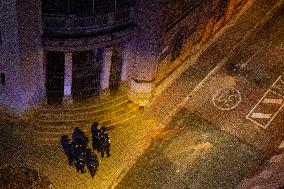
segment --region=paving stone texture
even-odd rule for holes
[[[48,177],[53,184],[52,188],[65,189],[69,188],[80,189],[86,188],[95,189],[100,189],[114,188],[140,156],[147,149],[151,143],[161,132],[165,125],[169,122],[171,117],[188,101],[188,96],[194,95],[199,89],[198,84],[205,82],[204,78],[214,70],[219,63],[230,56],[230,51],[242,45],[243,40],[249,37],[258,30],[283,3],[283,1],[274,1],[260,0],[253,3],[249,9],[224,31],[200,57],[195,64],[194,64],[187,70],[168,88],[153,102],[149,108],[139,113],[140,115],[120,125],[109,131],[111,142],[111,157],[102,159],[100,166],[95,178],[91,178],[90,174],[78,174],[74,167],[68,166],[67,160],[58,141],[58,145],[50,146],[40,146],[28,143],[13,135],[19,127],[22,127],[21,123],[16,125],[6,122],[1,122],[0,153],[1,151],[0,165],[3,166],[11,165],[16,166],[25,165],[32,166]]]

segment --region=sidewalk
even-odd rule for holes
[[[162,130],[171,119],[188,101],[201,87],[204,83],[210,79],[212,75],[218,71],[232,55],[233,51],[243,44],[246,40],[258,31],[272,16],[283,5],[284,1],[269,1],[269,3],[265,0],[261,0],[256,2],[237,20],[235,24],[228,28],[219,38],[215,39],[213,44],[204,52],[192,66],[182,73],[179,78],[174,81],[151,105],[146,111],[141,120],[149,120],[149,122],[158,124],[157,129],[153,128],[154,133],[152,137],[158,136]],[[141,147],[147,148],[150,144],[149,142],[145,144],[142,140],[141,143],[137,151],[142,152]],[[130,168],[126,166],[125,169],[120,176],[121,179]],[[113,189],[119,180],[119,179],[115,182],[114,182],[112,187]],[[134,163],[136,157],[130,157]],[[266,15],[259,19],[263,14]]]
[[[194,57],[188,60],[188,65],[192,65],[184,71],[151,105],[147,111],[149,112],[149,116],[153,115],[152,117],[156,118],[159,122],[163,120],[167,117],[171,117],[173,115],[189,100],[192,95],[198,91],[203,84],[211,78],[213,74],[217,72],[232,56],[234,51],[244,43],[246,39],[250,38],[252,36],[271,18],[273,14],[279,10],[284,3],[283,0],[279,1],[275,0],[270,1],[264,0],[260,0],[253,3],[243,15],[224,31],[223,30],[221,35],[214,39],[212,45],[207,48],[198,58]]]
[[[93,189],[101,189],[114,188],[140,156],[149,146],[153,140],[161,134],[162,130],[179,109],[181,109],[191,96],[198,91],[201,85],[210,78],[210,75],[224,65],[234,49],[238,48],[241,43],[257,31],[284,2],[273,0],[269,1],[265,0],[258,0],[230,27],[220,36],[213,43],[197,60],[190,68],[181,74],[179,78],[174,81],[151,105],[150,107],[143,112],[137,117],[115,128],[109,132],[111,140],[111,157],[103,159],[94,180],[88,173],[83,175],[76,173],[76,168],[68,166],[67,160],[60,145],[49,147],[30,146],[19,142],[16,138],[10,139],[0,148],[3,152],[1,160],[1,165],[6,164],[19,165],[24,164],[28,164],[36,168],[48,177],[53,184],[52,188],[61,189],[84,189],[88,188]],[[262,16],[265,12],[267,16]],[[260,16],[264,19],[259,20]]]

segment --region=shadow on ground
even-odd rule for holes
[[[259,156],[259,151],[254,147],[246,143],[224,131],[219,129],[210,123],[198,116],[191,113],[184,109],[182,109],[165,129],[172,131],[166,136],[155,141],[145,153],[140,157],[138,161],[118,185],[116,189],[130,189],[135,188],[144,189],[193,189],[232,188],[236,187],[241,180],[247,175],[254,163]]]

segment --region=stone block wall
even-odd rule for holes
[[[20,115],[23,112],[36,104],[40,103],[43,99],[44,94],[43,87],[44,85],[42,63],[41,33],[40,24],[41,20],[39,8],[40,8],[40,4],[36,1],[8,0],[2,0],[0,6],[0,29],[1,33],[0,58],[0,72],[5,74],[5,85],[0,85],[0,101],[1,109],[8,109],[15,113]]]

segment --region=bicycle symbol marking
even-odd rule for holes
[[[226,87],[228,88],[223,88],[217,91],[214,95],[212,99],[213,104],[219,109],[222,110],[231,110],[235,108],[241,101],[242,100],[240,92],[236,89],[232,87]]]

